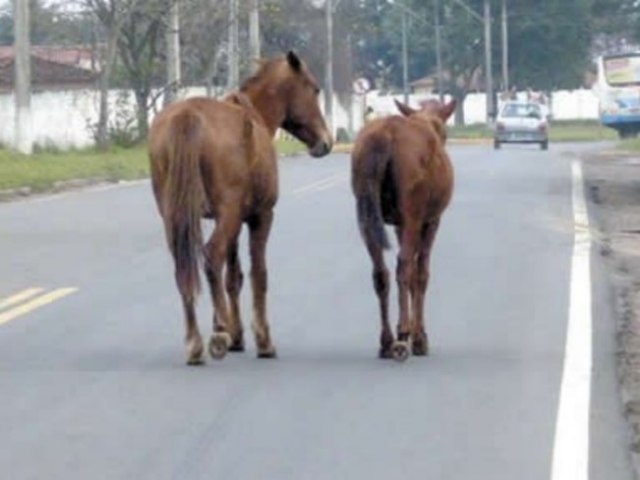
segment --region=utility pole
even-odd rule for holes
[[[15,146],[19,152],[29,155],[33,153],[33,141],[31,123],[31,113],[30,109],[31,97],[30,39],[29,18],[29,0],[14,0],[15,22],[15,38],[14,42],[15,62]]]
[[[228,51],[228,79],[227,86],[229,91],[237,89],[239,82],[238,49],[238,0],[229,0],[229,28]]]
[[[493,93],[492,68],[491,41],[491,17],[490,0],[484,0],[484,23],[485,45],[485,80],[486,102],[486,107],[487,111],[486,113],[487,123],[490,124],[492,119],[492,115],[494,110]]]
[[[437,73],[437,86],[439,97],[440,102],[443,103],[444,99],[442,71],[441,44],[441,36],[440,13],[440,0],[435,0],[435,13],[434,17],[435,19],[436,51]]]
[[[261,54],[260,37],[259,5],[259,0],[251,0],[250,6],[249,23],[250,56],[252,61],[252,68],[255,72],[257,68],[256,60],[260,59]]]
[[[326,25],[327,29],[327,47],[326,70],[325,112],[325,116],[329,124],[329,129],[332,135],[335,136],[335,127],[333,107],[334,88],[333,79],[333,0],[325,0]]]
[[[506,0],[502,0],[502,9],[501,13],[502,27],[502,76],[503,88],[505,92],[509,91],[508,57],[508,32],[507,11]]]
[[[408,105],[409,99],[408,71],[408,62],[407,27],[407,18],[406,5],[403,3],[401,8],[402,12],[402,57],[403,79],[403,87],[404,101],[405,105]]]
[[[168,87],[165,93],[164,104],[166,105],[176,100],[181,80],[181,70],[179,38],[179,13],[178,0],[173,0],[169,15],[169,23],[166,36],[167,48],[167,77]]]

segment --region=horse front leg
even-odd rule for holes
[[[213,233],[205,248],[205,271],[209,284],[214,307],[213,327],[214,331],[209,344],[209,352],[214,359],[223,359],[232,343],[231,328],[232,322],[223,284],[223,268],[231,245],[237,242],[241,224],[240,216],[230,213],[219,215]]]
[[[271,339],[267,315],[266,297],[268,286],[268,278],[266,262],[266,247],[273,219],[272,209],[251,218],[249,222],[250,238],[251,277],[253,296],[254,320],[252,324],[257,350],[257,357],[262,358],[275,358],[277,353]]]
[[[414,318],[412,336],[412,353],[417,356],[426,356],[429,352],[429,347],[428,336],[425,329],[424,312],[424,304],[430,276],[430,262],[432,249],[439,224],[438,219],[426,225],[422,233],[421,241],[417,261],[417,273],[412,294],[413,310]]]

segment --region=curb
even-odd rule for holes
[[[100,185],[115,184],[121,183],[121,180],[110,180],[101,178],[95,179],[73,179],[55,182],[49,186],[42,188],[34,188],[29,186],[12,189],[0,190],[0,203],[4,203],[27,198],[39,195],[48,195],[81,189]]]

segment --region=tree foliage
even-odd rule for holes
[[[635,0],[508,0],[509,52],[509,74],[512,85],[537,89],[572,88],[580,86],[595,52],[611,45],[640,43],[640,11]],[[138,103],[138,119],[143,135],[146,128],[146,110],[151,89],[166,84],[164,68],[166,16],[171,0],[68,0],[75,8],[62,8],[63,3],[30,0],[32,8],[32,43],[37,44],[98,44],[103,46],[103,64],[111,66],[105,78],[109,85],[134,89]],[[436,73],[435,0],[340,0],[334,12],[334,86],[339,95],[349,96],[354,78],[363,76],[382,89],[400,91],[402,87],[402,6],[407,8],[408,66],[410,82]],[[484,26],[480,18],[485,0],[439,0],[442,61],[446,91],[461,100],[471,89],[482,89],[484,84]],[[181,46],[183,82],[187,84],[225,85],[228,32],[228,0],[178,0],[180,7]],[[280,54],[291,49],[299,51],[323,86],[325,80],[327,40],[324,5],[316,0],[262,0],[260,4],[262,51],[265,56]],[[490,0],[494,84],[499,87],[502,57],[500,14],[501,0]],[[239,2],[241,76],[249,74],[253,60],[248,55],[248,19],[246,2]],[[10,2],[0,3],[0,44],[12,44],[12,11]],[[107,55],[110,43],[113,49],[110,61]]]

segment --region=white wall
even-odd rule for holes
[[[570,90],[557,91],[552,93],[550,105],[552,118],[557,120],[598,119],[598,99],[590,89]],[[464,106],[465,120],[466,124],[484,123],[486,118],[486,99],[484,93],[470,93],[465,99]],[[367,95],[367,103],[373,107],[376,114],[385,115],[398,113],[394,104],[393,98],[403,101],[403,95],[386,95],[382,96],[374,90]],[[423,100],[436,97],[423,94],[410,96],[409,105],[415,107]],[[526,96],[525,92],[518,93],[518,99],[524,100]],[[447,102],[450,97],[446,97]]]
[[[76,90],[34,93],[32,97],[31,118],[34,141],[41,146],[53,146],[64,149],[86,147],[92,145],[93,141],[89,125],[97,123],[99,100],[99,92],[92,90]],[[334,110],[336,129],[341,127],[348,130],[351,125],[355,131],[361,129],[366,104],[372,106],[377,115],[385,115],[397,113],[393,98],[403,101],[403,96],[380,95],[378,91],[373,91],[364,96],[354,96],[352,105],[344,107],[336,98],[334,102]],[[571,119],[598,119],[598,100],[590,90],[554,91],[551,101],[551,106],[553,118],[562,120]],[[6,145],[13,145],[15,138],[14,94],[0,94],[0,142]],[[485,123],[485,94],[468,94],[464,105],[466,124]],[[132,94],[119,91],[110,91],[111,121],[115,121],[118,114],[133,115],[135,102]],[[206,94],[204,88],[193,88],[182,92],[182,97]],[[431,97],[424,95],[410,95],[409,105],[416,106],[421,101]],[[157,108],[161,108],[162,97],[158,97]],[[320,97],[320,105],[324,106],[324,100]]]

